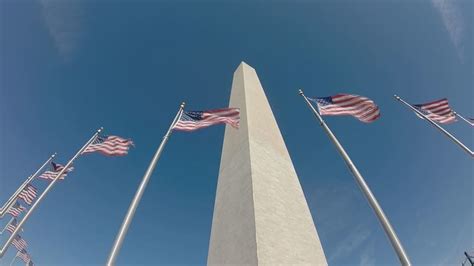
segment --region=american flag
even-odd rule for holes
[[[21,237],[20,235],[16,235],[11,243],[14,246],[20,251],[21,250],[26,249],[27,245],[28,246],[26,241],[22,238]]]
[[[446,98],[438,100],[431,102],[422,104],[418,104],[412,105],[427,117],[432,120],[439,123],[444,124],[451,123],[457,121],[455,115],[453,111],[450,107]]]
[[[127,155],[129,150],[130,146],[135,145],[131,139],[126,139],[116,136],[99,136],[81,153],[84,154],[89,153],[98,152],[104,155],[111,156],[122,156]]]
[[[31,257],[26,250],[27,249],[23,249],[19,251],[18,251],[16,256],[23,260],[24,261],[26,265],[34,265],[29,263],[33,262],[31,261]]]
[[[198,129],[207,127],[218,124],[228,124],[235,128],[239,128],[240,116],[240,108],[225,108],[221,109],[212,110],[204,111],[183,111],[181,116],[177,122],[172,128],[176,130],[187,131],[193,131]]]
[[[23,190],[22,190],[18,196],[18,198],[22,199],[23,200],[29,205],[31,205],[33,201],[37,196],[37,190],[33,185],[29,184],[27,184]]]
[[[59,172],[64,169],[64,166],[58,163],[51,162],[51,170],[48,170],[43,173],[39,176],[37,177],[40,178],[50,180],[54,180]],[[71,166],[65,171],[59,179],[62,180],[66,177],[68,173],[74,170],[74,167]]]
[[[10,207],[7,211],[7,213],[11,214],[14,217],[18,217],[22,212],[26,210],[26,208],[21,205],[17,202],[15,202],[15,204]]]
[[[14,219],[7,225],[6,230],[9,231],[11,233],[13,233],[16,228],[17,224],[17,220],[15,219]]]
[[[369,123],[374,121],[380,117],[380,111],[377,105],[373,101],[368,98],[361,96],[357,95],[345,94],[339,94],[327,97],[307,98],[316,103],[319,109],[321,115],[350,115],[354,117],[363,122]]]

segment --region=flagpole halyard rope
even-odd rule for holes
[[[474,153],[465,145],[450,133],[435,122],[433,121],[420,111],[405,101],[400,97],[396,95],[394,95],[395,99],[404,104],[417,114],[422,117],[432,125],[439,130],[446,136],[452,140],[452,141],[458,145],[466,152],[472,157],[474,156]]]
[[[330,129],[324,121],[319,113],[309,101],[306,97],[300,88],[299,95],[303,97],[307,104],[313,112],[316,117],[327,134],[343,158],[346,164],[355,178],[356,181],[370,205],[374,211],[378,219],[391,243],[402,265],[412,265],[402,245],[384,212],[362,176],[344,149]]]
[[[155,153],[144,175],[140,184],[130,205],[126,215],[124,219],[120,229],[117,235],[107,261],[107,265],[110,266],[114,265],[121,248],[129,227],[132,221],[137,208],[143,195],[150,178],[153,172],[163,150],[166,143],[170,136],[177,121],[180,119],[184,109],[185,103],[183,102],[180,106],[178,111]]]
[[[9,265],[12,266],[18,255],[18,251],[15,256],[11,261]]]
[[[474,261],[471,259],[474,259],[474,256],[470,256],[465,250],[464,254],[466,257],[466,258],[462,265],[465,265],[463,264],[467,261],[469,261],[471,265],[474,265]]]

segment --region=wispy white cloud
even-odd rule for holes
[[[374,252],[374,247],[373,243],[366,248],[364,250],[361,254],[360,257],[360,261],[359,265],[366,266],[372,266],[376,265],[375,261]]]
[[[465,24],[460,3],[456,0],[432,0],[433,5],[439,12],[441,16],[444,25],[450,36],[451,41],[457,50],[458,55],[461,60],[463,60],[464,54],[464,38]]]
[[[439,264],[436,265],[439,266],[451,266],[458,265],[463,261],[464,257],[462,251],[466,250],[466,247],[461,244],[462,243],[461,239],[465,231],[460,231],[450,244],[449,248],[443,250],[443,252],[438,253],[439,259],[438,258]]]
[[[374,240],[374,235],[372,225],[368,222],[366,202],[355,185],[350,185],[347,183],[333,183],[331,184],[320,184],[318,188],[311,194],[310,201],[316,205],[317,213],[315,213],[318,232],[321,238],[325,240],[324,247],[329,264],[334,264],[349,259],[357,263],[359,261],[361,265],[375,265]]]
[[[76,52],[81,40],[83,36],[83,26],[84,10],[81,3],[76,0],[38,0],[42,7],[42,11],[45,24],[50,34],[59,53],[63,59],[67,61],[71,60]]]
[[[360,248],[368,240],[372,233],[368,230],[363,228],[363,226],[359,226],[352,229],[352,233],[349,233],[344,239],[340,240],[340,243],[337,248],[333,251],[328,260],[332,261],[337,258],[348,256],[359,257],[352,253]],[[369,256],[368,254],[364,254],[367,260]],[[360,265],[365,265],[364,263]]]

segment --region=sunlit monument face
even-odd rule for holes
[[[241,108],[240,129],[226,128],[218,181],[207,265],[239,264],[256,265],[296,264],[303,265],[327,265],[326,259],[314,224],[296,173],[267,99],[254,69],[242,62],[234,73],[230,102],[229,106]]]

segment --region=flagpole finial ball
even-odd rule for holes
[[[300,94],[298,95],[303,95],[303,92],[300,88],[298,92]]]
[[[185,104],[185,102],[182,102],[180,106],[182,108],[184,108]]]
[[[98,133],[100,133],[103,129],[103,127],[100,127],[97,132]]]
[[[400,100],[400,97],[399,96],[395,94],[394,97],[398,100]]]

